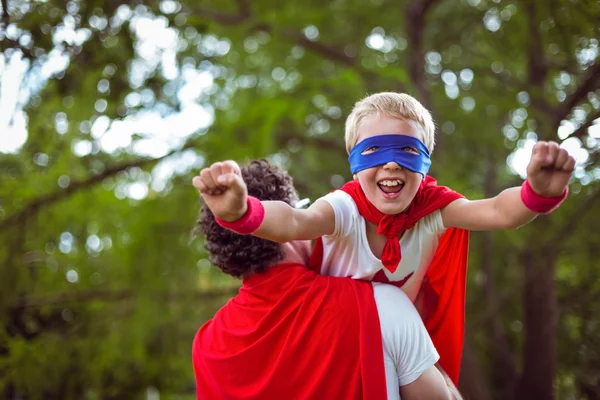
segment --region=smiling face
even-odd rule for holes
[[[408,170],[392,161],[383,165],[360,171],[354,176],[359,182],[368,200],[380,211],[385,214],[398,214],[404,211],[410,204],[414,198],[422,181],[422,175]],[[358,142],[371,137],[386,134],[398,134],[411,136],[423,141],[421,129],[413,122],[389,117],[376,113],[364,118],[360,124]],[[377,150],[372,148],[365,150],[364,154]],[[410,147],[405,151],[413,151]]]

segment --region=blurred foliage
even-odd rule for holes
[[[474,199],[492,195],[522,181],[506,162],[523,156],[530,139],[562,140],[580,159],[568,201],[558,211],[514,232],[473,233],[467,305],[467,338],[461,385],[467,399],[600,398],[600,232],[596,229],[600,208],[599,130],[588,130],[600,116],[599,3],[593,0],[513,1],[502,0],[322,1],[221,0],[201,1],[8,1],[10,20],[0,34],[0,70],[4,78],[20,59],[26,67],[22,82],[10,93],[10,80],[2,78],[2,107],[17,97],[11,124],[24,114],[28,137],[18,150],[0,156],[0,398],[123,399],[150,397],[157,389],[163,398],[194,398],[194,384],[189,351],[195,331],[235,290],[237,283],[211,268],[201,242],[190,237],[199,203],[189,181],[199,168],[216,160],[266,157],[290,170],[302,197],[316,198],[350,179],[343,142],[343,123],[354,102],[368,93],[388,90],[405,91],[417,97],[432,110],[439,130],[433,170],[437,180]],[[17,132],[9,129],[0,141]]]

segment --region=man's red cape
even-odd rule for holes
[[[458,384],[464,336],[466,283],[469,233],[462,229],[450,228],[441,236],[437,250],[427,272],[415,303],[424,321],[425,325],[440,356],[440,364],[454,383]],[[408,220],[415,221],[431,213],[444,207],[453,201],[463,196],[443,186],[438,186],[436,180],[428,176],[421,186],[408,212]],[[320,271],[323,257],[323,248],[322,239],[317,239],[309,264],[313,270]],[[360,202],[368,201],[363,192],[359,199],[355,197],[357,192],[356,187],[345,187],[341,189],[350,194],[361,210]],[[399,282],[389,282],[382,269],[372,280],[380,282],[388,282],[400,287],[405,283],[406,279]],[[349,185],[359,185],[357,181]]]
[[[194,340],[192,355],[197,387],[197,399],[259,399],[263,400],[298,399],[358,399],[383,400],[387,398],[380,326],[371,283],[346,278],[324,277],[310,270],[304,265],[288,263],[269,268],[266,273],[254,275],[244,280],[238,295],[232,299],[209,321],[200,328]]]

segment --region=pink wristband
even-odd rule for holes
[[[247,212],[239,219],[232,222],[228,222],[215,217],[216,222],[221,226],[237,233],[245,235],[255,232],[260,226],[264,220],[265,212],[264,207],[259,199],[252,196],[248,196],[247,201]]]
[[[553,197],[543,197],[534,192],[529,183],[528,180],[525,180],[520,191],[522,201],[527,208],[534,212],[544,214],[549,213],[557,208],[564,200],[567,196],[568,192],[568,186],[561,196]]]

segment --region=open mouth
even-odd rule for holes
[[[390,179],[385,179],[378,182],[377,184],[384,197],[392,199],[397,197],[400,193],[404,187],[405,182],[399,179],[389,180]]]

